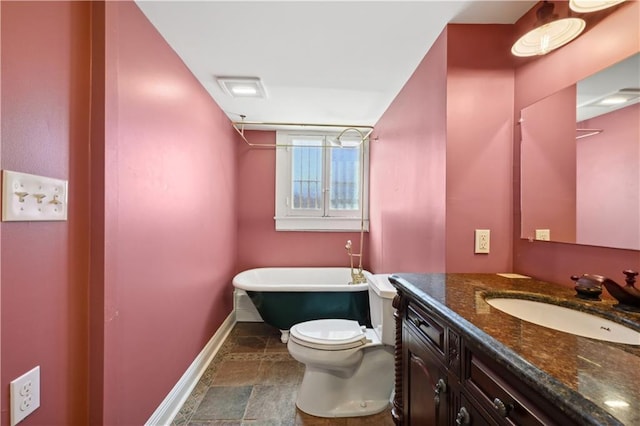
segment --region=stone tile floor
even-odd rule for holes
[[[304,372],[304,366],[290,357],[285,344],[281,343],[279,330],[262,323],[246,323],[237,323],[173,421],[172,426],[202,426],[206,425],[243,426],[255,425],[274,426],[318,426],[322,425],[349,426],[394,426],[389,409],[373,416],[346,418],[320,418],[308,415],[297,409],[295,405],[296,393]]]

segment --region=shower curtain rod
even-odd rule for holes
[[[581,128],[577,128],[576,131],[579,132],[585,132],[585,134],[580,135],[576,136],[576,140],[592,136],[599,134],[603,132],[603,129],[597,129]]]
[[[244,134],[245,126],[283,127],[310,127],[327,128],[342,129],[340,136],[349,130],[354,130],[360,135],[362,144],[370,136],[374,129],[374,126],[362,125],[316,123],[304,123],[282,122],[270,122],[248,121],[241,120],[243,121],[233,121],[232,124],[234,128],[242,138],[247,145],[251,147],[262,148],[270,148],[289,147],[294,145],[286,144],[257,144],[249,142]]]

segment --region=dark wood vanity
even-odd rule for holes
[[[396,425],[605,425],[640,424],[640,346],[613,344],[575,336],[527,323],[491,308],[485,301],[486,296],[492,294],[543,294],[552,302],[576,303],[575,309],[597,309],[629,326],[640,328],[640,314],[618,314],[609,302],[584,302],[575,300],[571,289],[530,279],[510,279],[488,274],[397,274],[389,278],[399,292],[394,301],[396,324],[396,380],[392,414]],[[626,410],[613,411],[604,404],[603,398],[610,399],[615,395],[629,404]],[[608,373],[608,368],[616,369],[626,363],[625,371]],[[607,357],[615,357],[608,366]],[[596,390],[591,382],[599,382]]]

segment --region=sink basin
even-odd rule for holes
[[[640,332],[634,330],[618,323],[600,317],[592,314],[544,302],[524,299],[498,297],[485,299],[487,303],[497,309],[527,322],[575,335],[604,341],[634,345],[640,345]]]

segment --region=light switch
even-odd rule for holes
[[[29,174],[3,170],[2,197],[2,221],[67,221],[67,191],[68,181]]]

